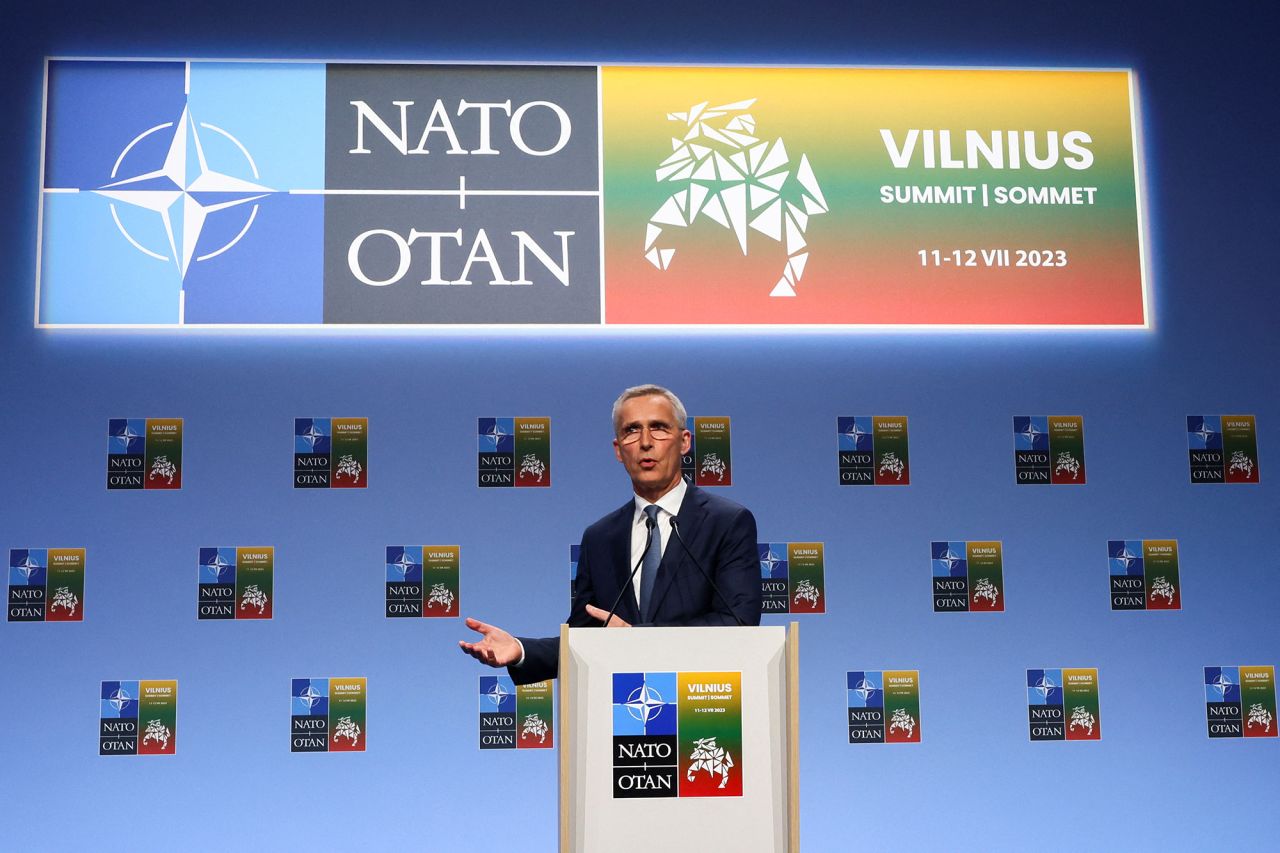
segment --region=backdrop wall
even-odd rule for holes
[[[755,510],[762,541],[825,541],[828,614],[802,617],[802,836],[806,849],[1190,848],[1267,842],[1276,835],[1277,741],[1206,738],[1202,667],[1279,663],[1272,438],[1280,424],[1273,370],[1277,347],[1270,204],[1280,173],[1269,154],[1276,75],[1258,22],[1231,10],[1206,19],[1150,7],[915,4],[897,9],[750,4],[712,8],[494,4],[466,9],[394,2],[317,9],[303,3],[199,9],[144,2],[122,10],[75,2],[50,4],[1,36],[8,131],[0,379],[10,423],[0,548],[87,547],[88,567],[83,624],[0,624],[0,671],[10,699],[0,758],[6,833],[14,849],[467,848],[551,849],[555,836],[554,752],[476,749],[476,664],[456,651],[461,621],[383,618],[383,551],[391,544],[460,544],[463,612],[524,632],[550,632],[567,611],[568,548],[588,522],[627,499],[628,484],[609,447],[608,405],[623,386],[649,380],[675,387],[694,414],[732,417],[735,485],[723,492]],[[785,334],[543,333],[123,333],[32,329],[42,59],[45,55],[549,60],[1134,67],[1140,80],[1155,326],[1150,332]],[[107,760],[96,755],[100,681],[176,677],[180,745],[176,757]],[[290,755],[286,742],[289,678],[367,676],[369,751],[350,755]],[[196,622],[196,565],[199,546],[264,544],[276,547],[276,616],[269,622]],[[102,483],[108,418],[184,417],[184,487],[178,492],[106,492]],[[1099,743],[1028,743],[1025,669],[1061,665],[1099,668],[1104,736]],[[851,747],[845,727],[846,670],[919,669],[923,743]],[[336,491],[290,488],[293,417],[369,417],[369,489]],[[1002,614],[933,614],[930,603],[930,540],[1002,539],[1008,609]],[[476,489],[476,417],[550,416],[554,483],[551,489]],[[838,415],[908,415],[913,484],[903,489],[838,487],[833,453]],[[1184,609],[1167,613],[1111,613],[1107,602],[1107,539],[1178,539]],[[1013,485],[1011,416],[1084,415],[1089,485],[1027,489]],[[1187,475],[1186,415],[1255,413],[1263,474],[1258,486],[1190,486]]]

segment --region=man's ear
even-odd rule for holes
[[[619,462],[623,462],[623,458],[621,452],[619,443],[616,438],[612,441],[615,454],[615,456]]]
[[[690,449],[692,434],[687,430],[681,430],[681,455],[687,455]]]

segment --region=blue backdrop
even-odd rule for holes
[[[465,630],[454,620],[386,620],[382,614],[383,551],[388,544],[461,544],[463,611],[521,631],[550,632],[566,612],[568,548],[586,523],[627,498],[627,483],[609,448],[608,404],[624,385],[651,380],[675,387],[695,414],[732,416],[735,484],[726,494],[756,510],[762,541],[825,541],[829,614],[802,618],[801,812],[804,849],[1148,849],[1267,846],[1280,830],[1277,740],[1208,741],[1200,670],[1205,665],[1278,664],[1275,458],[1277,321],[1272,254],[1276,69],[1263,23],[1231,8],[1182,14],[1164,4],[765,4],[429,4],[405,2],[184,5],[136,1],[124,9],[70,0],[12,19],[0,39],[6,125],[0,384],[9,415],[0,547],[87,547],[88,571],[84,624],[0,624],[0,668],[8,703],[0,754],[5,843],[15,849],[471,849],[551,850],[555,839],[555,753],[476,750],[476,664],[453,647]],[[957,334],[443,334],[38,332],[32,328],[42,59],[46,55],[1100,66],[1136,69],[1143,112],[1155,305],[1153,332]],[[179,751],[173,758],[104,759],[96,756],[100,680],[178,678]],[[367,675],[369,752],[292,756],[287,747],[289,678]],[[277,612],[272,622],[197,622],[194,617],[199,546],[275,545]],[[102,479],[109,417],[185,417],[185,481],[181,492],[105,492]],[[924,743],[854,747],[846,744],[844,674],[848,669],[920,669]],[[292,418],[360,415],[370,418],[369,490],[295,491],[290,486]],[[1060,666],[1098,666],[1104,734],[1100,743],[1028,743],[1024,670]],[[553,418],[553,489],[475,489],[475,418],[491,414]],[[933,615],[930,605],[930,540],[1003,539],[1008,612],[998,615]],[[909,415],[913,485],[904,489],[842,489],[835,484],[835,419],[847,414]],[[1107,605],[1107,539],[1178,538],[1184,610],[1172,613],[1111,613]],[[1025,490],[1013,486],[1011,419],[1014,414],[1084,414],[1089,485]],[[1186,415],[1256,413],[1263,485],[1192,487],[1187,480]]]

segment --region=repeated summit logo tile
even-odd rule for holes
[[[346,678],[295,678],[291,680],[291,707],[290,752],[362,752],[366,750],[367,726],[367,680],[363,677]]]
[[[1005,608],[1005,594],[1002,563],[1002,543],[998,541],[933,541],[931,546],[932,591],[934,612],[1002,612]]]
[[[135,681],[102,681],[100,693],[100,732],[99,755],[171,755],[176,753],[177,735],[176,714],[177,708],[178,684],[176,680]]]
[[[254,547],[203,547],[199,549],[197,606],[197,619],[202,620],[243,619],[272,619],[274,606],[274,546]]]
[[[457,617],[460,612],[460,547],[456,545],[427,545],[423,546],[387,546],[386,553],[385,615],[389,618],[406,617]]]
[[[50,549],[11,549],[9,553],[8,594],[8,622],[58,622],[83,621],[84,608],[86,552],[85,548],[54,548]]]
[[[477,420],[478,468],[478,486],[483,487],[549,487],[551,483],[551,420],[544,417],[482,417]]]
[[[368,484],[368,448],[369,426],[367,418],[296,418],[294,428],[294,488],[366,488]]]
[[[826,613],[824,554],[824,542],[783,542],[778,543],[757,543],[761,574],[762,594],[762,609],[764,613]]]
[[[1204,681],[1208,734],[1209,738],[1275,738],[1278,733],[1274,666],[1223,666],[1204,668]]]
[[[1109,540],[1108,545],[1108,557],[1111,609],[1119,611],[1138,610],[1181,610],[1181,586],[1179,573],[1178,544],[1176,540]]]
[[[1015,453],[1015,483],[1020,484],[1051,484],[1082,485],[1086,483],[1083,416],[1013,416],[1013,426]]]
[[[1202,415],[1187,417],[1190,472],[1192,484],[1209,483],[1259,483],[1260,477],[1255,415]]]
[[[730,419],[726,417],[689,417],[686,426],[691,434],[691,445],[688,453],[682,456],[682,474],[686,481],[701,487],[714,486],[731,486],[733,481]]]
[[[552,682],[543,681],[517,686],[508,675],[496,676],[479,676],[478,710],[479,748],[483,750],[498,749],[548,749],[554,747],[554,706]]]
[[[183,419],[109,419],[107,470],[107,488],[111,490],[134,489],[180,489],[182,484],[182,453]]]
[[[846,673],[846,679],[849,743],[917,743],[921,741],[921,722],[919,688],[919,671],[851,671]]]
[[[743,754],[741,672],[625,672],[612,675],[613,765],[613,798],[737,797],[743,794],[745,766]]]
[[[907,418],[882,416],[841,416],[837,420],[838,468],[840,485],[910,485],[910,472]]]
[[[1099,740],[1101,735],[1097,668],[1073,669],[1027,669],[1028,720],[1030,740],[1035,741],[1060,740]]]

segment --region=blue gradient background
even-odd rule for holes
[[[48,3],[11,18],[0,39],[9,190],[0,202],[3,267],[0,378],[9,422],[0,547],[88,547],[84,624],[0,624],[0,674],[8,698],[0,767],[8,850],[471,849],[553,850],[556,829],[555,752],[477,750],[476,664],[456,651],[460,622],[383,618],[384,547],[404,541],[461,544],[463,611],[521,631],[549,632],[565,613],[566,544],[628,492],[610,449],[607,406],[621,386],[650,379],[676,387],[693,413],[732,416],[736,485],[725,492],[756,510],[762,541],[825,541],[829,614],[802,619],[801,812],[804,849],[1019,850],[1265,848],[1280,831],[1280,742],[1207,740],[1201,668],[1280,662],[1274,436],[1278,429],[1274,215],[1277,70],[1268,27],[1243,5],[1214,8],[1153,4],[767,4],[409,3],[175,6],[150,0],[109,7],[80,1]],[[1143,107],[1155,331],[1128,333],[711,335],[603,334],[124,333],[32,329],[43,55],[1105,66],[1136,69]],[[178,678],[180,750],[175,757],[98,758],[98,693],[102,680]],[[290,678],[368,676],[368,753],[289,755]],[[274,544],[278,614],[271,622],[194,620],[199,546]],[[180,492],[105,492],[103,433],[109,417],[185,417],[184,486]],[[882,668],[919,669],[927,739],[919,745],[847,746],[845,673]],[[320,414],[369,416],[369,490],[291,490],[292,418]],[[553,418],[553,489],[476,489],[474,419],[496,412]],[[1061,666],[1098,666],[1105,737],[1100,743],[1027,743],[1025,670]],[[945,539],[1002,539],[1008,612],[987,616],[931,613],[928,543]],[[837,487],[835,418],[853,411],[910,416],[913,485],[905,489]],[[1032,489],[1013,486],[1011,416],[1029,411],[1085,415],[1089,485]],[[1177,537],[1185,608],[1179,613],[1109,613],[1106,541]],[[1256,413],[1264,482],[1256,488],[1188,485],[1186,415]]]

